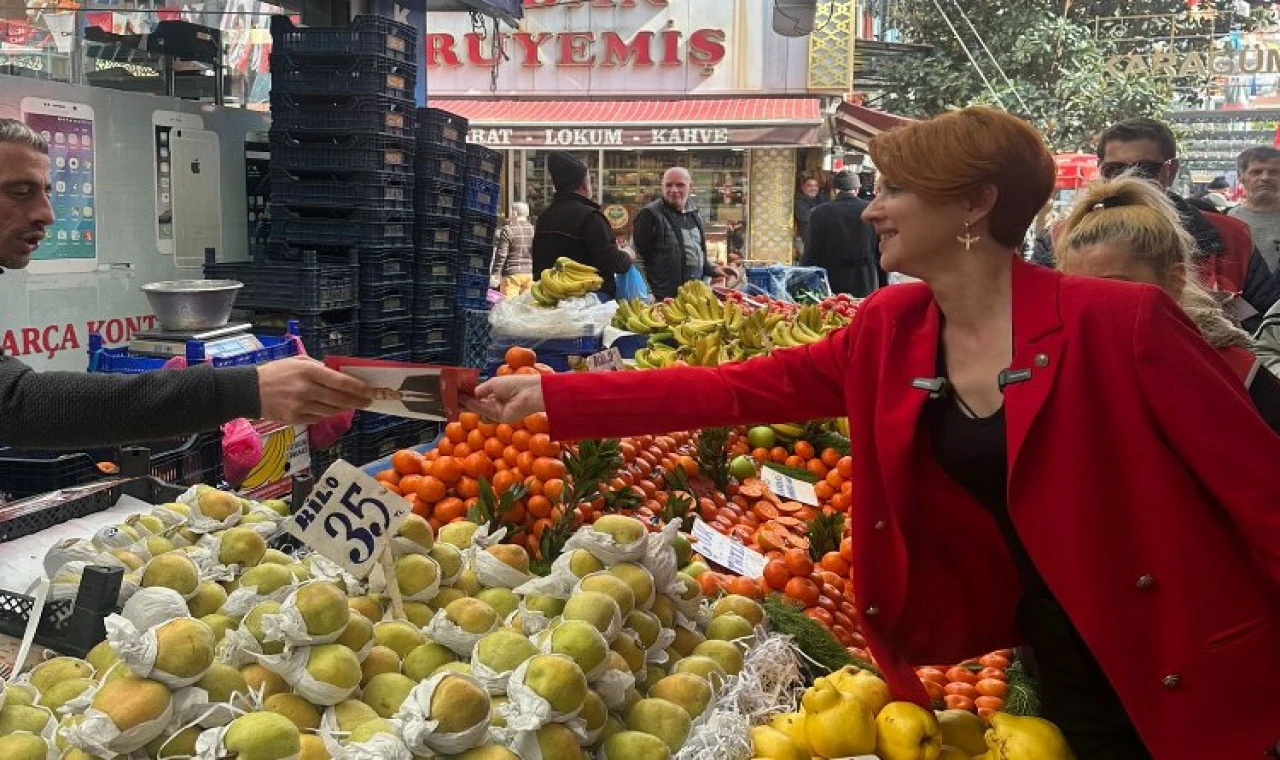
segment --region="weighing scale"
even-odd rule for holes
[[[209,330],[197,331],[169,331],[161,329],[138,331],[129,344],[129,352],[134,355],[167,358],[178,356],[188,356],[189,343],[203,344],[205,358],[229,358],[260,350],[265,347],[260,340],[250,332],[252,326],[248,323],[236,323]]]

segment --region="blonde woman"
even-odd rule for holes
[[[1157,285],[1178,302],[1203,336],[1221,355],[1246,387],[1255,406],[1272,429],[1280,433],[1280,381],[1264,368],[1254,352],[1256,347],[1251,337],[1227,318],[1217,299],[1195,281],[1192,257],[1196,243],[1182,227],[1175,208],[1154,184],[1135,177],[1125,176],[1091,185],[1078,201],[1057,235],[1058,267],[1063,273]]]

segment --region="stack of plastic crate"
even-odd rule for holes
[[[418,110],[418,120],[415,164],[419,180],[415,190],[416,225],[413,360],[421,363],[450,364],[456,362],[454,317],[464,208],[466,201],[467,154],[466,150],[467,120],[441,109],[424,108]]]
[[[335,310],[305,314],[314,323],[317,336],[332,336],[338,323],[345,326],[345,353],[408,361],[412,324],[415,113],[414,90],[418,73],[416,29],[380,16],[357,16],[348,27],[296,27],[285,17],[273,17],[271,167],[270,237],[265,256],[273,267],[312,261],[326,267],[342,263],[354,296],[339,315]],[[297,292],[280,291],[280,298],[297,300]],[[332,343],[316,353],[338,353]],[[301,318],[305,337],[309,319]]]
[[[455,346],[460,362],[467,366],[483,366],[467,360],[482,354],[487,346],[482,346],[479,334],[472,326],[487,321],[488,276],[495,243],[502,165],[501,153],[475,144],[467,146],[467,178],[459,252],[456,259],[457,285],[455,293],[456,318],[463,328],[455,331]]]

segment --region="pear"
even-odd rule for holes
[[[399,673],[383,673],[373,677],[365,688],[361,699],[368,704],[383,718],[390,718],[397,712],[410,693],[418,683]]]
[[[384,621],[374,624],[374,641],[393,650],[403,659],[417,647],[427,642],[420,628],[403,621]]]
[[[434,642],[428,642],[413,648],[403,660],[402,671],[408,677],[416,681],[423,681],[443,666],[447,664],[457,662],[457,657],[449,648]]]
[[[713,616],[717,617],[727,613],[733,613],[747,620],[753,627],[761,625],[765,622],[765,615],[763,607],[756,601],[741,595],[730,594],[720,598],[713,607]]]
[[[667,700],[684,708],[692,719],[697,719],[708,707],[713,697],[711,686],[707,680],[690,673],[677,673],[662,678],[653,682],[649,689],[648,696]]]
[[[670,760],[672,754],[667,744],[662,740],[644,732],[625,730],[610,735],[603,743],[599,756],[601,760]]]
[[[273,695],[264,702],[263,706],[265,710],[279,714],[289,719],[299,730],[308,731],[315,731],[319,729],[321,721],[321,713],[318,707],[309,702],[299,695],[288,693]]]
[[[375,676],[387,673],[401,673],[401,660],[394,650],[381,645],[374,645],[361,665],[362,678],[360,686],[365,687]]]
[[[25,733],[18,733],[0,737],[0,756],[10,760],[45,760],[49,751],[48,745],[44,739],[37,735]]]
[[[951,746],[962,751],[968,756],[984,754],[988,748],[984,738],[987,727],[983,720],[973,713],[965,710],[950,709],[936,712],[936,717],[939,723],[943,744]]]
[[[203,581],[198,586],[195,596],[187,602],[191,616],[198,618],[218,613],[227,599],[227,593],[223,587],[217,583],[210,581]]]
[[[342,632],[348,624],[350,612],[345,593],[335,584],[323,581],[318,581],[304,585],[295,592],[293,602],[303,619],[308,634],[317,637],[328,636]]]
[[[218,561],[224,565],[239,565],[245,567],[250,567],[258,565],[264,556],[268,548],[264,537],[252,528],[234,527],[223,532],[219,544]]]
[[[300,732],[297,726],[285,716],[269,711],[248,713],[237,718],[227,726],[223,741],[227,750],[241,760],[285,760],[296,757],[300,750]]]
[[[933,712],[910,702],[899,701],[889,703],[876,716],[877,740],[876,751],[882,760],[935,760],[941,751],[942,737],[938,722]]]
[[[397,532],[397,536],[408,540],[415,544],[423,551],[430,551],[435,543],[434,532],[426,519],[415,513],[409,513]]]
[[[481,590],[475,597],[494,609],[500,621],[504,621],[519,608],[519,598],[509,589],[499,587]]]
[[[591,526],[594,530],[608,534],[619,544],[625,546],[636,543],[647,536],[648,531],[644,524],[635,518],[613,514],[607,514],[598,518]]]
[[[628,729],[650,734],[663,740],[671,752],[678,752],[683,745],[691,730],[691,720],[689,714],[681,707],[664,699],[646,698],[640,700],[627,711],[626,725]]]

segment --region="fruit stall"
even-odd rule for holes
[[[298,528],[324,485],[286,500],[258,501],[204,485],[170,487],[144,476],[12,504],[2,518],[9,555],[36,558],[30,594],[0,594],[0,631],[19,638],[29,626],[46,655],[16,666],[0,702],[0,745],[19,758],[399,758],[536,759],[963,758],[1048,760],[1071,757],[1056,727],[1036,717],[1035,686],[1011,649],[979,654],[961,663],[920,663],[917,672],[936,709],[892,700],[863,638],[850,570],[855,552],[846,529],[854,473],[846,419],[811,420],[570,443],[554,440],[544,413],[505,425],[463,411],[429,445],[400,449],[363,469],[401,521],[379,541],[385,550],[370,572],[359,576]],[[693,282],[667,303],[620,302],[608,327],[645,338],[626,371],[677,364],[714,365],[814,341],[856,319],[857,301],[835,297],[808,304],[716,292]],[[555,372],[538,349],[507,340],[493,375]],[[537,297],[573,299],[572,274]]]

